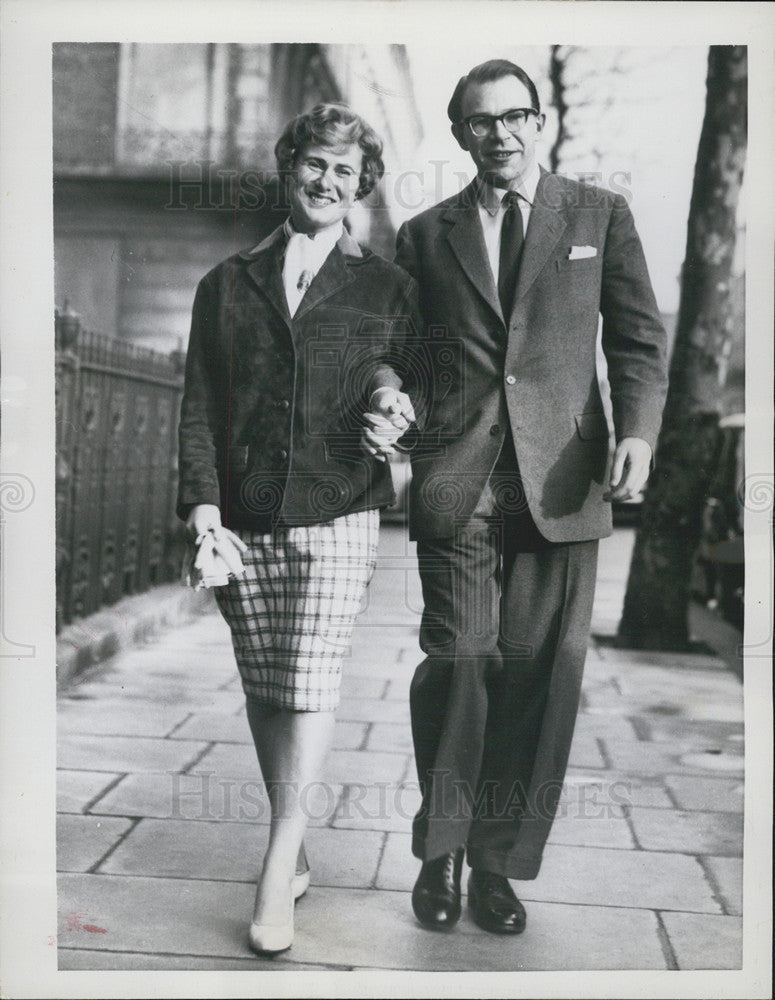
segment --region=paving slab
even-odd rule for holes
[[[408,720],[409,713],[407,708],[407,721],[403,723],[374,723],[369,728],[368,741],[366,745],[367,749],[375,751],[397,752],[402,754],[413,753],[411,726]]]
[[[106,875],[65,875],[58,878],[59,924],[58,942],[60,946],[73,948],[82,947],[120,952],[248,957],[247,931],[255,889],[252,884]]]
[[[56,776],[56,808],[58,813],[81,813],[90,802],[120,777],[120,773],[111,772],[80,770],[69,770],[59,769]]]
[[[601,751],[601,747],[597,737],[591,731],[577,730],[574,735],[570,751],[569,765],[578,768],[604,768],[608,762]]]
[[[547,844],[540,873],[535,881],[515,883],[517,894],[527,899],[655,909],[719,913],[720,906],[696,858],[676,853],[616,850]]]
[[[256,883],[268,841],[268,825],[262,824],[201,822],[147,819],[139,822],[99,869],[102,874],[139,875]],[[378,833],[310,828],[305,838],[311,869],[311,879],[314,885],[357,887],[370,887],[375,878],[384,837]]]
[[[656,699],[656,703],[662,705],[665,700],[670,701],[672,691],[677,689],[682,699],[688,696],[699,700],[708,699],[728,700],[742,705],[743,696],[742,685],[732,673],[724,668],[723,661],[719,661],[719,667],[715,670],[697,670],[665,665],[665,659],[669,659],[671,654],[662,654],[661,665],[627,669],[627,664],[620,661],[618,679],[623,698],[633,697],[637,698],[650,697]]]
[[[125,704],[150,699],[156,704],[187,708],[199,706],[214,710],[229,710],[232,706],[235,711],[244,703],[244,695],[238,690],[226,691],[221,689],[219,684],[211,682],[198,686],[190,683],[181,672],[167,677],[143,675],[135,676],[128,675],[122,679],[117,679],[115,683],[100,681],[81,686],[80,694],[85,687],[87,692],[95,692],[98,697],[120,700]]]
[[[405,724],[407,717],[407,703],[394,699],[384,699],[342,698],[337,713],[337,719],[343,720],[380,723]]]
[[[261,778],[257,771],[252,778],[235,779],[213,773],[182,774],[174,772],[131,774],[126,776],[91,807],[89,814],[232,822],[270,823],[270,809]],[[342,794],[342,785],[320,782],[305,795],[310,826],[324,826],[330,823]]]
[[[244,707],[244,695],[241,690],[207,689],[188,688],[184,685],[161,684],[152,680],[133,686],[106,685],[91,679],[68,691],[69,700],[98,701],[100,705],[130,707],[141,713],[150,707],[169,706],[174,709],[185,708],[190,711],[202,710],[235,713]]]
[[[685,809],[712,810],[742,813],[744,805],[744,781],[739,778],[690,776],[670,774],[665,776],[665,784],[680,808]]]
[[[665,913],[661,915],[680,970],[726,969],[740,969],[742,965],[742,918],[734,916],[713,916],[688,913]]]
[[[95,865],[132,825],[131,821],[123,819],[82,815],[61,814],[57,817],[56,826],[57,851],[56,862],[57,872],[85,872]]]
[[[352,751],[370,749],[367,745],[369,730],[369,723],[347,721],[336,719],[332,742],[332,750],[348,750]]]
[[[411,674],[414,665],[420,661],[424,655],[419,646],[419,616],[416,625],[408,626],[404,623],[394,626],[389,625],[377,627],[373,624],[365,626],[361,620],[356,620],[351,651],[351,660],[363,666],[355,672],[373,676],[382,676],[380,668],[384,666],[386,655],[391,656],[394,666],[392,677],[395,677],[395,662],[404,664],[407,673]],[[398,656],[404,650],[411,650],[412,657],[416,657],[414,664],[405,656]],[[375,669],[375,663],[379,664],[380,669]]]
[[[253,740],[245,712],[233,713],[198,712],[187,714],[184,722],[169,732],[168,737],[174,740],[195,740],[211,742],[243,744],[253,748]],[[369,724],[341,721],[336,719],[332,745],[334,749],[360,749],[366,740]]]
[[[100,682],[107,687],[119,685],[129,688],[143,686],[150,683],[185,684],[188,689],[215,689],[238,673],[231,646],[216,650],[207,647],[182,650],[164,645],[142,648],[114,663],[100,675]]]
[[[388,683],[386,679],[343,671],[340,689],[341,697],[381,699],[385,694]]]
[[[404,647],[397,652],[397,664],[404,669],[403,675],[389,680],[384,697],[388,699],[398,700],[408,706],[409,702],[410,687],[415,668],[421,661],[424,655],[420,649],[408,648]]]
[[[631,741],[639,737],[631,719],[616,715],[610,717],[599,715],[592,715],[582,711],[577,716],[574,734],[574,740],[583,737],[598,739],[619,740]]]
[[[694,811],[690,812],[655,810],[632,808],[630,818],[640,846],[647,851],[666,851],[693,854],[709,854],[723,856],[742,857],[743,845],[743,816],[736,813]]]
[[[570,768],[566,775],[561,799],[575,804],[576,810],[590,808],[595,809],[602,806],[617,808],[638,806],[671,809],[675,805],[667,792],[661,775],[641,775],[610,770],[586,772]]]
[[[713,691],[707,691],[701,696],[694,692],[684,691],[675,684],[668,691],[654,692],[642,691],[625,697],[612,686],[586,690],[584,700],[585,710],[591,713],[618,714],[629,716],[649,714],[686,718],[692,720],[703,720],[743,722],[743,701],[737,696],[731,699]]]
[[[253,742],[246,716],[242,713],[197,711],[188,713],[184,721],[167,734],[171,740],[189,740],[210,742],[246,744],[252,746]]]
[[[401,783],[352,784],[347,786],[335,812],[332,827],[343,830],[410,831],[412,819],[421,804],[421,795],[417,781],[409,780]]]
[[[191,880],[204,880],[255,882],[259,873],[268,838],[267,824],[237,822],[221,823],[186,820],[167,820],[143,819],[98,869],[101,874],[160,876]]]
[[[636,845],[627,820],[621,816],[607,816],[604,810],[598,810],[601,814],[597,816],[574,815],[571,810],[565,815],[560,814],[552,825],[548,843],[621,849],[626,850],[634,849]]]
[[[136,707],[125,704],[105,704],[100,700],[85,701],[61,698],[57,707],[57,731],[62,734],[75,733],[98,735],[164,737],[172,729],[183,722],[190,714],[187,708],[173,705],[148,707],[139,713]]]
[[[331,750],[327,755],[321,776],[321,782],[339,784],[385,782],[398,782],[403,778],[408,766],[408,755],[393,753],[362,751]],[[212,772],[221,777],[251,778],[259,772],[253,746],[229,744],[216,744],[198,761],[191,773]]]
[[[704,857],[702,861],[703,867],[708,871],[710,882],[718,887],[717,895],[726,914],[733,915],[741,915],[743,898],[743,859],[734,857]]]
[[[638,738],[653,742],[660,742],[688,744],[701,747],[706,746],[726,746],[741,747],[744,740],[743,722],[706,720],[700,721],[681,717],[677,718],[651,714],[635,717],[632,721],[637,733]]]
[[[622,771],[629,771],[653,775],[680,774],[706,774],[743,775],[744,759],[742,752],[700,751],[663,744],[651,744],[635,741],[631,742],[604,740],[605,749],[612,768]]]
[[[651,669],[656,683],[671,680],[683,684],[686,677],[706,671],[719,672],[726,672],[726,665],[723,658],[712,654],[700,653],[683,653],[672,651],[654,651],[623,648],[606,643],[601,643],[597,646],[600,657],[605,660],[617,664],[627,676],[632,676],[634,669],[645,667]],[[621,590],[621,582],[612,584]],[[656,677],[662,678],[657,682]]]
[[[94,736],[79,734],[63,734],[58,741],[57,763],[60,768],[127,772],[173,770],[181,771],[193,763],[207,747],[207,744],[140,737]]]

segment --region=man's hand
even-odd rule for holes
[[[394,453],[395,442],[402,436],[403,430],[397,428],[394,423],[379,413],[367,413],[363,415],[364,425],[361,436],[361,448],[382,462],[386,461],[387,456]]]
[[[635,437],[628,437],[622,439],[617,445],[614,453],[609,482],[610,490],[603,496],[606,501],[624,501],[632,499],[643,489],[648,478],[652,456],[652,449],[646,441]]]
[[[373,391],[369,403],[370,413],[379,415],[387,420],[399,431],[404,432],[416,418],[412,404],[408,395],[392,387],[385,386]]]

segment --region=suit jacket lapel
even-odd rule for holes
[[[448,234],[448,241],[459,263],[469,279],[498,316],[503,317],[495,283],[490,266],[479,217],[476,193],[476,186],[473,182],[460,195],[456,203],[447,208],[443,217],[453,224]]]
[[[552,253],[566,226],[565,222],[555,207],[548,207],[556,204],[556,195],[550,174],[542,170],[531,212],[523,248],[514,301],[525,295]]]

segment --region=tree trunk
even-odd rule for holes
[[[568,108],[566,100],[564,73],[565,60],[561,52],[561,46],[554,45],[550,47],[549,78],[552,88],[552,102],[556,110],[558,123],[556,137],[549,151],[549,168],[552,173],[556,173],[560,165],[562,148],[567,138],[566,119]]]
[[[689,647],[688,622],[689,588],[693,557],[699,543],[702,505],[712,477],[719,436],[718,425],[728,361],[736,328],[741,325],[730,290],[736,234],[736,212],[741,188],[746,150],[747,58],[744,46],[712,46],[709,50],[706,106],[696,162],[678,318],[670,369],[670,382],[654,472],[645,497],[642,523],[636,538],[619,632],[620,644],[637,648],[683,650]]]

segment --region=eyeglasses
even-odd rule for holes
[[[532,108],[519,108],[509,110],[501,115],[495,115],[479,114],[470,116],[462,120],[459,124],[468,126],[474,136],[481,138],[489,134],[492,130],[496,122],[501,122],[510,133],[517,134],[522,131],[526,124],[530,114],[538,116],[539,112]]]

